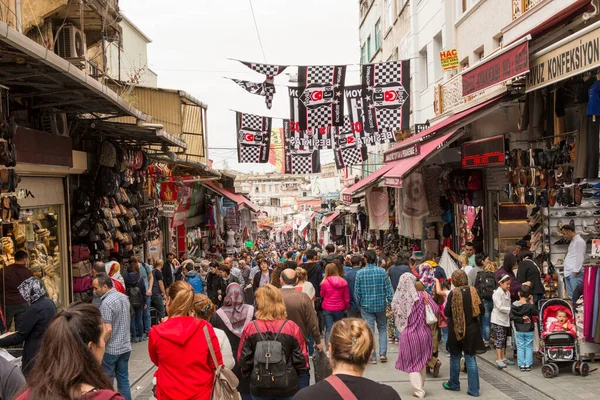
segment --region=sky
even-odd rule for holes
[[[289,65],[357,64],[360,59],[360,49],[358,36],[359,0],[178,0],[167,3],[163,0],[119,0],[120,10],[152,40],[148,47],[149,67],[158,74],[158,87],[184,90],[208,105],[208,136],[209,156],[214,162],[214,168],[223,170],[224,166],[244,172],[265,172],[275,170],[268,164],[237,164],[235,114],[232,110],[243,111],[278,118],[273,120],[273,127],[282,127],[281,118],[289,118],[289,101],[286,87],[277,87],[272,110],[267,110],[263,97],[250,94],[225,77],[261,82],[265,78],[230,58],[247,61],[265,62],[252,16],[251,3],[253,7],[266,59],[269,64]],[[297,68],[289,68],[274,80],[276,84],[288,85],[289,73],[296,73]],[[358,83],[358,65],[348,67],[347,83]],[[322,162],[333,161],[332,150],[322,154]]]

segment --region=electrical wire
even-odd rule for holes
[[[255,26],[257,35],[258,37],[259,45],[260,45],[264,61],[266,63],[267,61],[265,53],[260,34],[256,19],[252,2],[252,0],[249,0],[250,7]]]

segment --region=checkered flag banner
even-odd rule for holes
[[[299,98],[297,116],[297,121],[301,130],[320,128],[332,126],[340,126],[343,124],[344,106],[344,102],[342,97],[345,83],[346,66],[298,66]]]
[[[236,119],[238,136],[238,163],[267,163],[269,159],[269,155],[271,132],[271,118],[240,112],[236,112]]]
[[[258,83],[241,80],[230,78],[233,81],[248,92],[252,94],[260,95],[265,97],[265,102],[267,109],[271,109],[274,95],[275,93],[275,87],[272,78],[268,78],[262,83]]]
[[[300,89],[296,88],[289,88],[290,109],[291,115],[289,134],[284,136],[286,141],[291,149],[333,149],[335,144],[335,131],[337,128],[329,126],[305,130],[300,130],[300,124],[297,117],[299,104],[301,103],[300,96]]]
[[[355,125],[351,121],[349,116],[344,116],[344,126],[335,129],[335,141],[334,156],[337,169],[341,169],[345,167],[359,164],[367,160],[367,150],[366,145],[363,144],[361,134],[355,129]]]
[[[365,128],[365,118],[366,114],[363,105],[365,101],[363,97],[364,92],[362,86],[350,86],[345,88],[344,95],[347,102],[348,113],[349,115],[344,118],[349,118],[349,121],[345,121],[344,126],[356,134],[356,139],[361,145],[373,146],[380,143],[396,142],[396,137],[394,131],[390,130],[385,130],[368,133]]]
[[[274,77],[278,75],[284,71],[288,66],[284,66],[265,64],[241,61],[240,62],[256,72],[267,76],[268,77]]]
[[[314,148],[302,147],[296,148],[290,145],[290,143],[286,138],[286,142],[284,146],[284,166],[285,174],[307,174],[318,173],[321,171],[320,156],[319,150]],[[291,137],[291,124],[290,120],[284,120],[283,122],[284,130],[283,128],[285,138]]]
[[[363,100],[365,111],[364,129],[370,133],[401,130],[408,130],[410,106],[409,98],[410,84],[410,65],[409,60],[362,65],[362,80]]]

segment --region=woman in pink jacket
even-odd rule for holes
[[[320,292],[322,299],[323,316],[325,320],[326,331],[325,338],[326,344],[331,330],[334,323],[344,318],[345,310],[349,309],[350,297],[349,289],[347,281],[340,277],[338,271],[336,264],[330,262],[325,269],[325,275],[320,287]]]

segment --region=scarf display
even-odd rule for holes
[[[418,268],[420,279],[419,277],[419,281],[423,283],[425,291],[430,294],[433,294],[435,286],[434,275],[434,268],[429,262],[425,262],[420,264]]]
[[[46,296],[46,292],[42,284],[41,280],[34,277],[30,277],[22,282],[18,287],[19,292],[25,301],[31,304],[40,299],[41,297]]]
[[[442,167],[438,166],[430,166],[422,169],[423,177],[425,185],[424,185],[429,213],[430,216],[439,217],[443,214],[444,210],[443,211],[440,205],[440,199],[443,195],[440,189],[440,179],[442,172]]]
[[[360,133],[356,130],[354,125],[351,121],[349,116],[345,116],[343,126],[335,129],[336,134],[335,139],[334,157],[337,169],[341,169],[345,167],[362,163],[368,159],[367,147],[361,143],[360,137]]]
[[[454,327],[454,331],[458,342],[461,341],[466,336],[466,322],[463,301],[463,297],[461,289],[468,286],[468,281],[467,274],[462,270],[456,270],[452,275],[452,282],[455,288],[452,292],[452,316]],[[473,318],[479,316],[481,302],[475,288],[471,286],[469,286],[471,297]]]
[[[284,146],[284,168],[286,174],[306,174],[317,173],[321,172],[320,154],[318,149],[306,147],[295,148],[288,139],[291,137],[291,127],[292,121],[285,119],[283,124],[284,128],[285,145]]]
[[[236,118],[238,137],[237,145],[238,151],[238,163],[267,163],[269,159],[270,142],[271,134],[271,118],[240,112],[236,112]]]
[[[396,328],[401,332],[406,328],[407,322],[415,302],[420,299],[415,286],[416,282],[416,277],[412,274],[404,273],[399,280],[398,287],[396,288],[391,307],[394,317]]]
[[[276,91],[274,86],[272,77],[268,77],[263,83],[258,83],[230,78],[233,81],[249,93],[266,97],[265,98],[265,102],[267,109],[271,109],[274,95]]]
[[[369,218],[369,229],[374,230],[383,230],[385,231],[389,229],[389,218],[388,214],[389,202],[389,198],[387,188],[369,188],[366,192],[366,206]]]
[[[299,98],[297,112],[298,116],[299,128],[303,130],[334,126],[340,126],[343,124],[344,108],[344,102],[342,96],[345,83],[346,66],[298,66]],[[291,115],[295,115],[293,109]]]
[[[366,64],[362,66],[362,81],[363,99],[365,107],[365,114],[364,129],[370,133],[387,131],[408,130],[409,126],[410,102],[408,101],[410,89],[410,60],[396,61],[375,64]]]
[[[403,179],[403,215],[410,217],[421,218],[429,215],[429,209],[427,204],[425,188],[423,176],[420,170],[416,170]]]

